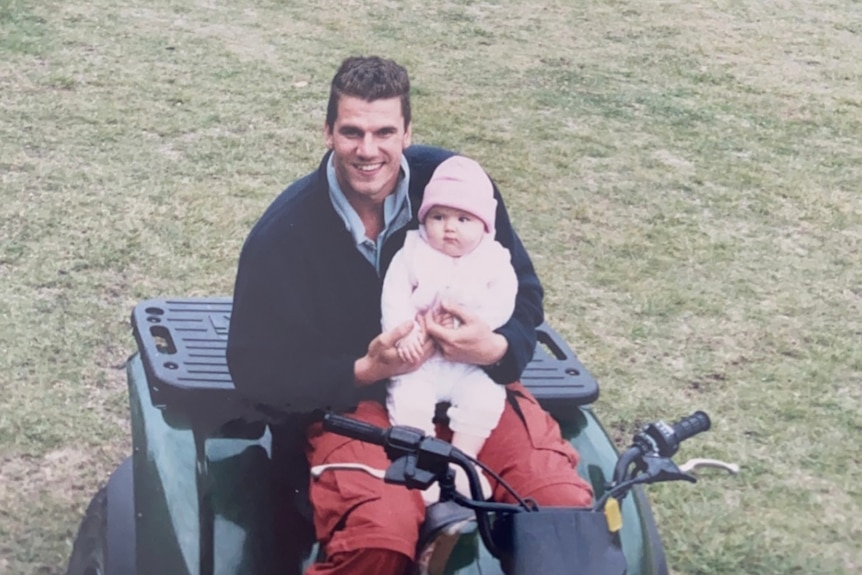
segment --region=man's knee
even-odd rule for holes
[[[424,504],[419,493],[400,486],[387,485],[377,478],[368,478],[379,483],[379,497],[351,499],[349,489],[332,497],[318,500],[314,510],[316,532],[327,556],[366,548],[385,549],[403,554],[412,558],[418,538],[419,528],[424,518]]]

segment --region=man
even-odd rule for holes
[[[443,304],[448,312],[459,319],[457,330],[429,318],[425,329],[429,335],[422,357],[413,362],[400,359],[394,344],[412,329],[412,321],[380,334],[380,302],[382,279],[394,254],[402,246],[406,231],[418,228],[417,215],[425,185],[437,165],[452,154],[436,148],[412,146],[408,72],[394,62],[375,57],[347,58],[333,77],[325,125],[326,153],[318,169],[289,186],[269,207],[249,235],[240,257],[228,349],[228,362],[238,391],[259,405],[293,414],[304,430],[309,465],[358,461],[379,469],[389,466],[382,448],[326,432],[315,419],[327,409],[384,427],[389,425],[384,406],[387,378],[413,371],[439,349],[448,360],[481,365],[495,382],[506,386],[510,401],[479,457],[523,496],[545,505],[587,506],[592,500],[591,489],[574,471],[578,455],[560,436],[559,428],[518,381],[536,346],[535,327],[543,320],[542,289],[530,260],[514,231],[497,188],[496,239],[510,250],[519,285],[513,318],[495,332],[460,307]],[[308,574],[402,574],[412,561],[425,508],[420,494],[353,470],[329,471],[309,485],[315,531],[327,558],[309,569]],[[492,480],[493,498],[512,502],[511,496]]]

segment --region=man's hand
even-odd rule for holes
[[[390,377],[414,371],[434,353],[434,343],[427,337],[422,338],[415,354],[406,354],[403,358],[396,344],[410,334],[415,325],[412,320],[399,325],[390,331],[380,334],[370,342],[366,355],[356,360],[354,367],[354,374],[356,385],[365,386]]]
[[[443,300],[439,311],[426,313],[425,318],[425,325],[428,336],[435,341],[443,356],[451,361],[483,366],[495,364],[504,356],[508,348],[508,341],[501,335],[495,332],[477,316],[460,307]]]

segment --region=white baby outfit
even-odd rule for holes
[[[513,313],[518,284],[508,251],[488,233],[471,253],[455,258],[433,249],[424,238],[424,227],[407,233],[403,248],[394,256],[384,281],[382,297],[382,327],[385,332],[406,321],[413,320],[420,314],[437,307],[443,299],[476,314],[494,330],[506,323]],[[505,389],[495,382],[478,366],[447,360],[438,352],[414,372],[391,378],[387,406],[392,425],[408,425],[422,429],[433,435],[432,421],[437,403],[444,400],[451,404],[448,413],[451,431],[486,438],[496,426],[505,406]]]

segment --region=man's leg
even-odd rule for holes
[[[278,542],[274,549],[275,556],[274,565],[284,566],[272,571],[281,575],[300,575],[302,559],[307,556],[314,542],[311,508],[308,499],[308,485],[309,471],[305,457],[306,445],[304,430],[295,425],[272,425],[270,429],[271,435],[271,467],[270,477],[272,488],[272,509],[274,541]]]
[[[309,568],[306,575],[402,575],[413,559],[420,525],[424,518],[424,505],[418,491],[408,490],[402,486],[390,485],[362,471],[348,470],[328,470],[310,484],[310,496],[314,512],[315,533],[326,555],[326,560]],[[390,463],[381,447],[361,442],[325,431],[319,424],[310,429],[308,458],[311,466],[327,463],[347,463],[360,462],[375,468],[386,469]],[[382,427],[389,427],[389,419],[383,406],[374,402],[362,402],[354,413],[345,415]]]
[[[315,564],[307,570],[306,575],[340,574],[349,575],[379,574],[388,575],[405,575],[412,562],[406,555],[385,549],[366,548],[350,552],[339,553],[327,558],[326,562]]]
[[[540,407],[535,399],[519,382],[508,386],[509,391],[514,393],[519,410],[515,410],[508,400],[498,425],[486,442],[479,459],[496,472],[524,498],[533,498],[539,505],[585,507],[591,505],[593,493],[590,485],[576,473],[578,455],[569,443],[563,439],[558,425],[554,419]],[[495,501],[514,502],[512,495],[496,482],[491,480]]]

